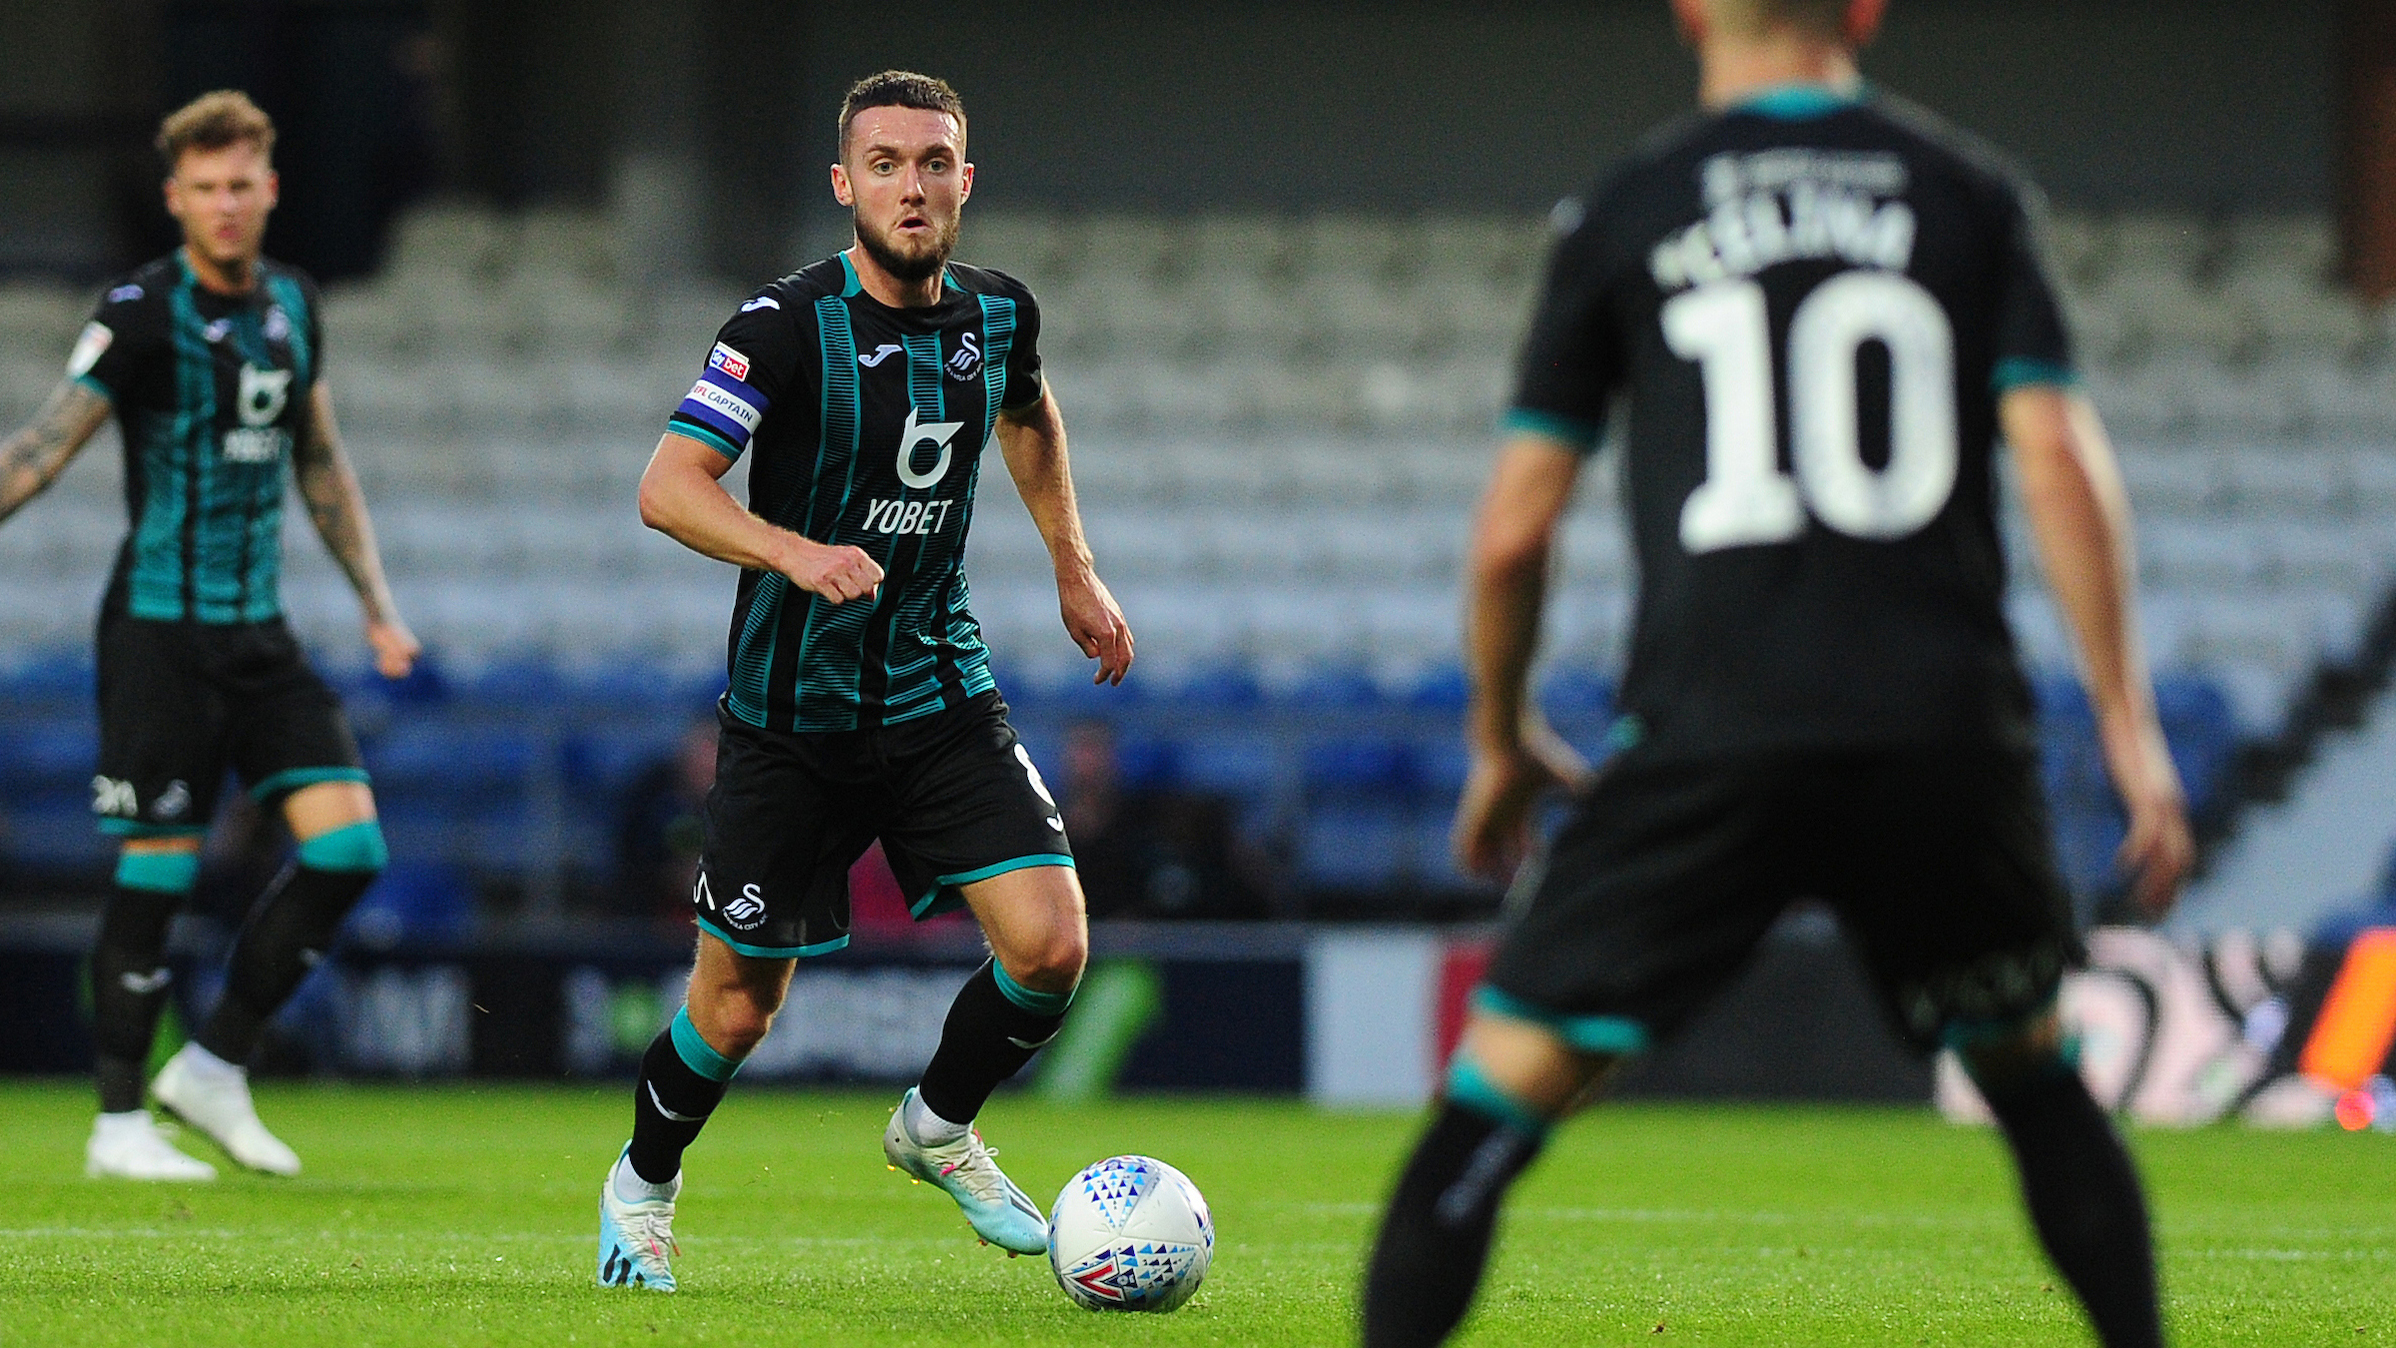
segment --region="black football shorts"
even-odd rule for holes
[[[368,780],[356,743],[335,695],[310,666],[283,620],[238,624],[157,621],[112,614],[101,619],[96,649],[100,755],[93,802],[102,832],[133,837],[188,835],[206,830],[227,768],[262,802],[313,782]]]
[[[1075,864],[1058,807],[1007,717],[1004,701],[990,691],[955,707],[898,725],[849,731],[789,733],[758,729],[719,706],[718,772],[706,804],[704,848],[692,899],[699,927],[743,955],[770,958],[810,956],[839,949],[849,941],[849,868],[877,836],[917,919],[954,909],[963,902],[959,886],[1030,866]]]
[[[1554,841],[1523,910],[1505,934],[1477,999],[1484,1008],[1549,1024],[1570,1042],[1593,1051],[1634,1051],[1677,1031],[1735,977],[1783,910],[1800,899],[1819,899],[1836,914],[1902,1035],[1922,1050],[2014,1025],[2052,1002],[2063,970],[2084,957],[2053,856],[2044,801],[2030,752],[1977,745],[1949,749],[1790,754],[1698,761],[1646,762],[1635,748],[1605,766]]]

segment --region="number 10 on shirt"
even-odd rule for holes
[[[1690,554],[1795,540],[1803,532],[1808,512],[1841,533],[1868,540],[1902,539],[1935,519],[1952,493],[1958,467],[1952,328],[1946,314],[1929,292],[1906,276],[1881,270],[1839,272],[1809,293],[1792,314],[1785,360],[1794,477],[1778,468],[1771,336],[1764,290],[1751,279],[1708,283],[1665,302],[1659,318],[1673,353],[1700,365],[1706,409],[1706,478],[1684,503],[1678,530]],[[1865,341],[1880,341],[1889,355],[1889,462],[1877,472],[1863,460],[1855,361]]]

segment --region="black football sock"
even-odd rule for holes
[[[1984,1094],[2011,1147],[2019,1169],[2024,1199],[2037,1233],[2053,1263],[2077,1293],[2106,1348],[2158,1348],[2163,1343],[2155,1266],[2145,1202],[2136,1169],[2122,1142],[2076,1072],[2060,1061],[2028,1079]]]
[[[645,1052],[635,1092],[635,1121],[627,1159],[636,1176],[653,1185],[669,1185],[680,1172],[682,1157],[725,1094],[739,1064],[715,1051],[697,1032],[686,1007],[680,1010],[667,1030],[660,1033]]]
[[[170,976],[162,958],[166,933],[173,915],[197,877],[197,853],[169,852],[128,853],[120,857],[116,885],[104,908],[92,961],[96,1087],[101,1111],[116,1113],[140,1108],[146,1092],[146,1070],[157,1023],[167,998]]]
[[[371,820],[330,831],[301,843],[298,858],[275,877],[252,909],[233,946],[224,994],[196,1038],[201,1047],[232,1064],[246,1063],[266,1025],[310,971],[328,954],[342,921],[379,872],[387,856],[379,826]]]
[[[919,1098],[934,1115],[955,1124],[970,1124],[999,1084],[1016,1074],[1059,1031],[1073,992],[1051,993],[1026,989],[1017,983],[992,959],[964,984],[946,1016],[940,1044],[919,1081]]]
[[[1485,1266],[1500,1205],[1510,1184],[1535,1158],[1544,1142],[1545,1122],[1489,1085],[1471,1065],[1460,1058],[1451,1071],[1447,1095],[1401,1176],[1370,1258],[1363,1303],[1363,1342],[1367,1348],[1436,1345],[1447,1337],[1469,1308]]]

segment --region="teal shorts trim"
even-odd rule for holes
[[[150,823],[117,817],[103,817],[96,823],[97,830],[104,835],[135,839],[202,838],[208,830],[205,825],[176,824],[172,825]]]
[[[1501,419],[1501,430],[1507,434],[1533,436],[1552,440],[1584,453],[1593,450],[1602,439],[1603,427],[1556,414],[1520,407],[1508,410]]]
[[[918,920],[956,910],[964,905],[961,886],[1017,870],[1041,866],[1059,866],[1075,870],[1075,861],[1069,854],[1043,853],[1023,856],[964,872],[938,876],[934,888],[910,906],[910,914]]]
[[[311,785],[327,782],[352,782],[366,785],[372,780],[365,768],[340,766],[290,769],[272,774],[249,788],[248,793],[253,800],[263,802],[276,795]]]
[[[717,939],[739,954],[754,958],[806,958],[833,953],[846,947],[850,942],[850,937],[845,934],[832,940],[796,947],[772,947],[747,944],[730,935],[703,917],[697,917],[696,923],[705,933]]]
[[[1572,1048],[1587,1053],[1630,1054],[1644,1052],[1650,1045],[1649,1031],[1637,1021],[1615,1016],[1572,1016],[1546,1010],[1484,984],[1471,993],[1472,1008],[1491,1015],[1543,1025]]]
[[[2002,394],[2018,387],[2045,386],[2076,388],[2081,382],[2079,375],[2070,366],[2057,362],[2025,357],[2011,357],[1998,362],[1992,373],[1991,383],[1993,393]]]

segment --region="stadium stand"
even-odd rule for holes
[[[1086,715],[1115,719],[1134,775],[1235,797],[1246,826],[1292,867],[1309,910],[1408,911],[1471,892],[1448,867],[1442,835],[1463,760],[1455,741],[1460,554],[1536,272],[1544,225],[1535,219],[1315,217],[1068,218],[989,214],[973,221],[962,256],[1015,270],[1043,297],[1045,358],[1077,438],[1076,475],[1095,548],[1139,635],[1142,670],[1123,691],[1092,694],[1057,626],[1045,556],[1002,471],[986,472],[969,563],[977,608],[1033,742]],[[739,293],[705,286],[651,294],[622,283],[601,217],[443,207],[410,216],[380,277],[327,297],[329,371],[402,602],[447,678],[394,694],[348,671],[399,851],[517,880],[552,903],[582,860],[604,856],[610,792],[702,708],[719,671],[730,575],[637,526],[632,491],[660,423]],[[2064,217],[2054,237],[2093,392],[2118,439],[2141,524],[2144,617],[2175,746],[2202,810],[2216,808],[2239,743],[2276,733],[2317,668],[2351,661],[2396,571],[2396,356],[2388,323],[2329,288],[2330,227],[2319,219],[2126,215]],[[0,535],[1,807],[19,865],[97,864],[81,794],[91,755],[83,648],[121,525],[114,446],[102,444]],[[1634,584],[1608,471],[1597,472],[1565,534],[1547,689],[1570,734],[1601,749]],[[2048,707],[2048,774],[2068,869],[2095,902],[2118,829],[2060,621],[2025,560],[2011,607]],[[53,383],[90,297],[61,287],[0,286],[0,419],[21,419]],[[336,668],[359,659],[347,589],[292,511],[286,593],[297,623]]]

